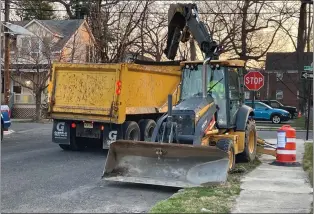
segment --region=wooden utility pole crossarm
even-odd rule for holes
[[[4,27],[4,35],[5,39],[4,54],[4,84],[5,88],[4,93],[4,104],[9,105],[10,91],[10,72],[9,68],[10,62],[10,49],[9,51],[10,45],[10,34],[8,33],[9,29],[5,26]],[[5,0],[5,24],[6,26],[9,21],[10,5],[10,0]]]

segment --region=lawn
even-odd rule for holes
[[[310,182],[313,188],[313,142],[311,143],[305,143],[305,152],[303,158],[303,169],[308,173]],[[312,204],[311,213],[313,213],[313,201]]]
[[[260,160],[256,160],[251,163],[238,163],[233,173],[228,176],[228,182],[224,185],[208,187],[188,188],[175,194],[169,199],[158,202],[150,211],[150,213],[202,213],[200,212],[209,213],[229,213],[232,206],[236,197],[240,192],[240,181],[241,177],[251,171],[255,168],[260,164]]]
[[[306,124],[305,122],[306,120],[304,116],[302,116],[302,117],[294,119],[292,123],[291,122],[291,126],[301,129],[306,129]],[[313,120],[314,119],[310,118],[310,125],[309,127],[311,127],[308,129],[312,130],[313,124]]]
[[[312,187],[313,185],[313,143],[305,143],[305,151],[303,159],[303,167],[305,171],[309,174],[309,179],[311,183]]]

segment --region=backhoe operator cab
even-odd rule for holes
[[[213,129],[214,125],[219,129],[231,129],[239,131],[244,131],[248,119],[253,113],[251,108],[243,104],[243,97],[244,91],[242,81],[244,62],[239,60],[212,60],[209,65],[206,61],[183,62],[182,67],[182,77],[180,89],[180,98],[177,105],[168,107],[170,110],[167,115],[161,118],[157,123],[159,133],[154,133],[152,139],[159,142],[173,142],[186,144],[201,145],[202,140],[208,131]],[[167,103],[173,103],[170,99]]]
[[[205,84],[206,86],[206,98],[210,104],[213,98],[217,112],[216,119],[217,117],[217,125],[221,128],[232,128],[236,127],[236,115],[237,111],[243,103],[241,97],[243,93],[243,88],[240,81],[243,73],[243,67],[241,62],[235,62],[233,66],[226,62],[217,60],[212,62],[206,66],[207,80]],[[203,63],[185,63],[183,70],[180,101],[184,103],[184,100],[191,99],[204,96],[202,95],[203,89],[202,77]]]

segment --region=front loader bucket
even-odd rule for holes
[[[208,185],[213,184],[218,184],[226,181],[227,177],[229,160],[227,153],[215,147],[203,146],[196,146],[181,144],[155,143],[150,142],[121,140],[111,143],[105,165],[103,178],[108,181],[114,181],[132,183],[156,185],[184,188]]]

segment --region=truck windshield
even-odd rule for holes
[[[193,69],[184,68],[183,73],[183,78],[181,94],[181,100],[184,100],[190,97],[193,97],[202,96],[202,71],[203,65],[198,65],[198,66],[197,70]],[[207,81],[208,83],[211,75],[211,70],[210,66],[207,66],[208,70],[207,71]]]

